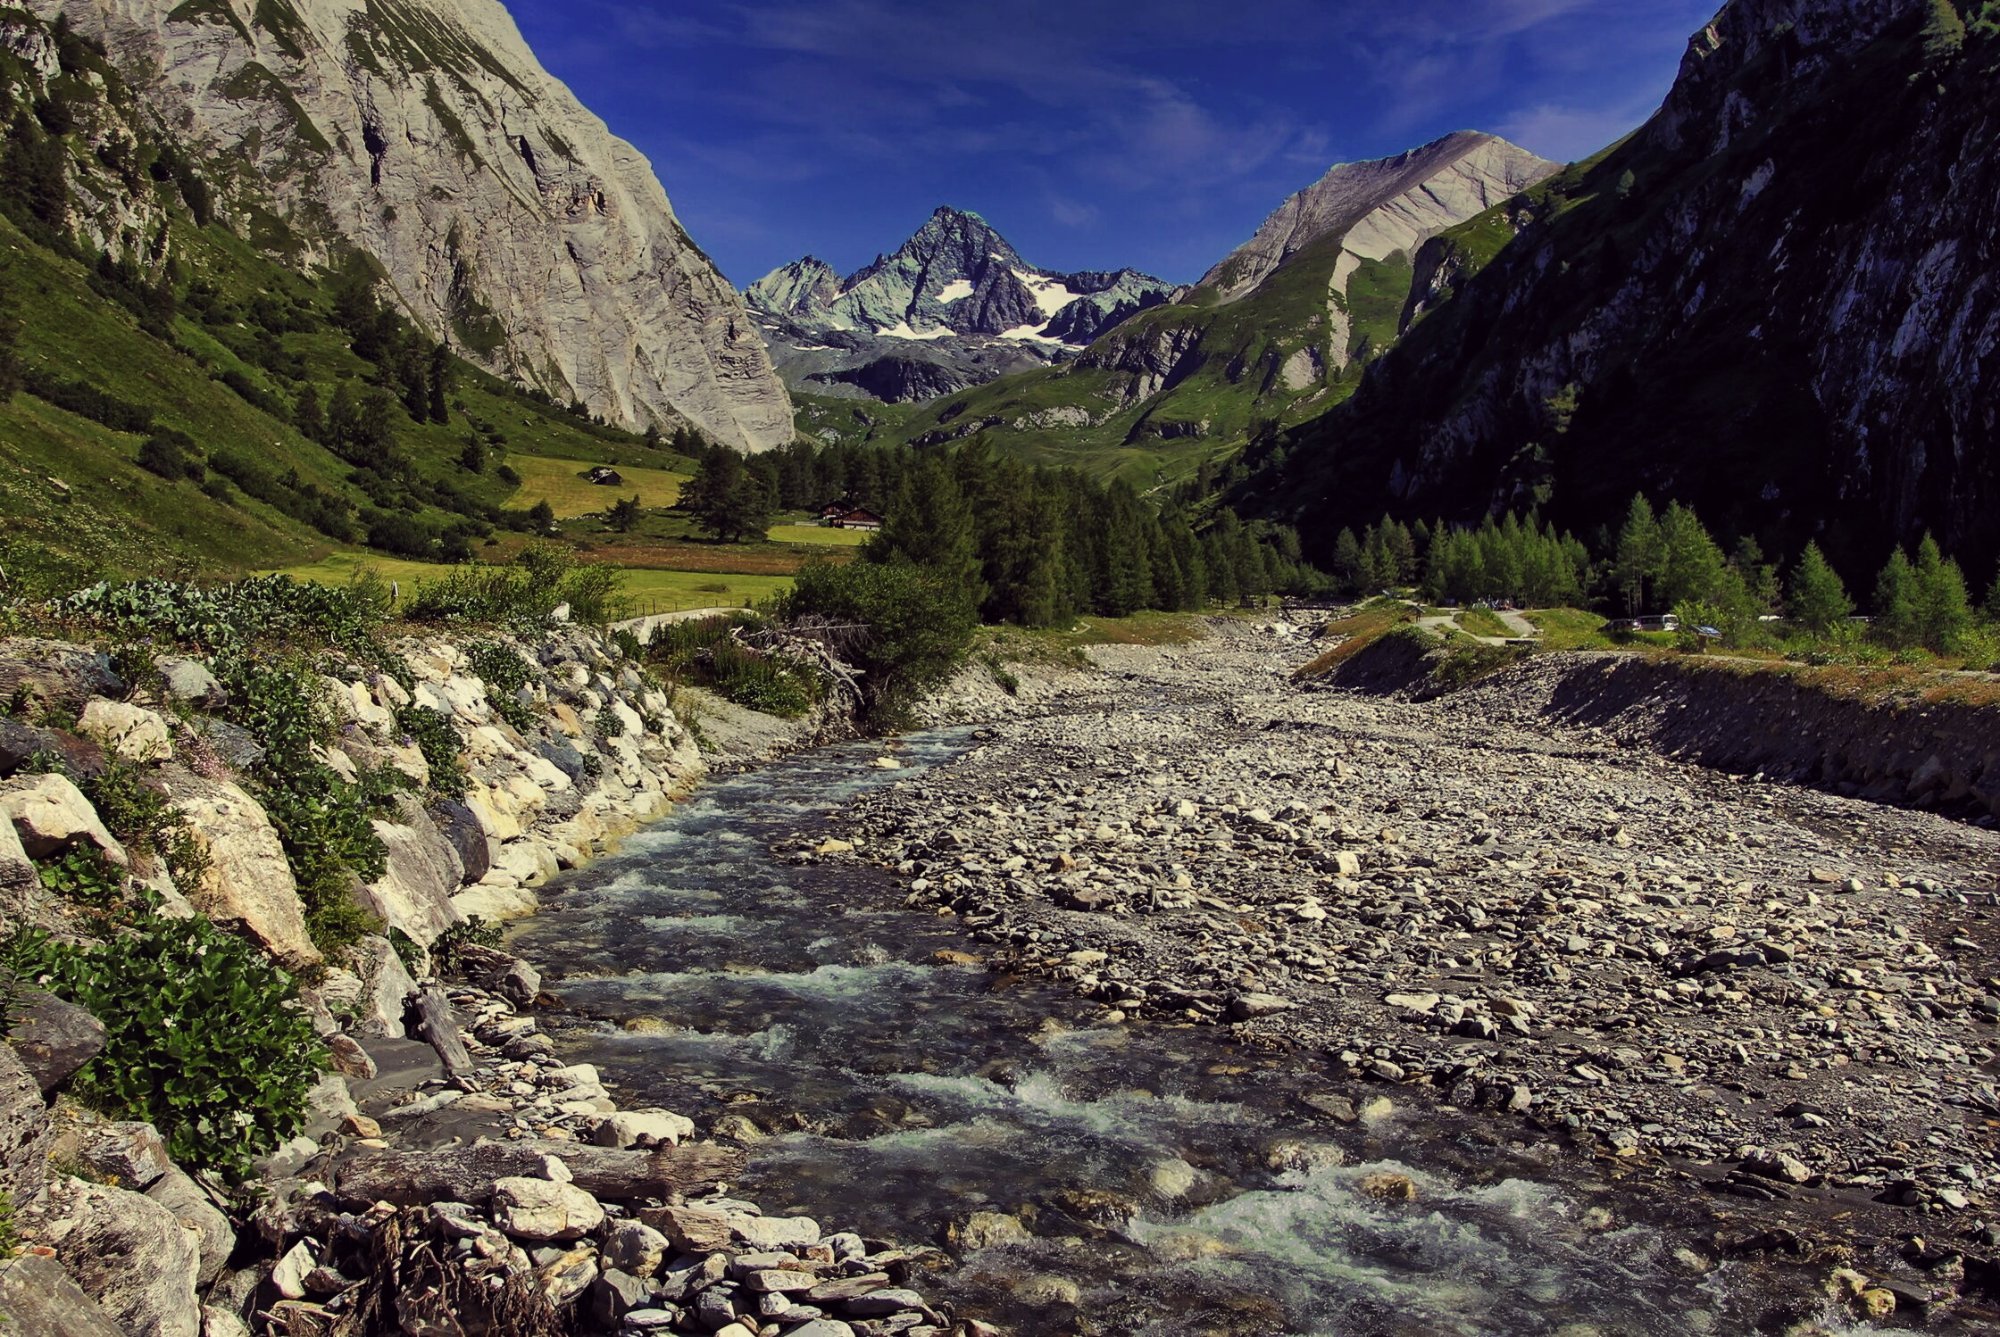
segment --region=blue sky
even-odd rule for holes
[[[1249,235],[1276,204],[1338,162],[1388,155],[1460,128],[1491,130],[1554,159],[1582,157],[1636,126],[1656,107],[1672,80],[1689,36],[1713,15],[1717,0],[954,0],[507,0],[531,45],[586,104],[652,159],[686,227],[737,286],[809,252],[848,272],[898,244],[941,203],[981,212],[1033,263],[1062,271],[1133,266],[1179,282],[1191,280]]]

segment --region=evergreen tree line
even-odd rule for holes
[[[1692,509],[1673,501],[1658,512],[1643,495],[1636,496],[1617,532],[1600,531],[1595,548],[1528,515],[1487,520],[1475,530],[1385,519],[1358,534],[1346,529],[1337,536],[1331,577],[1336,591],[1355,597],[1388,589],[1416,587],[1432,602],[1508,601],[1536,607],[1595,604],[1615,616],[1676,612],[1684,623],[1714,627],[1735,643],[1752,639],[1766,618],[1781,618],[1795,629],[1815,636],[1846,635],[1859,606],[1815,542],[1782,572],[1747,535],[1726,552]],[[1953,653],[1962,647],[1981,614],[2000,623],[2000,573],[1976,611],[1963,570],[1926,534],[1912,555],[1899,548],[1892,551],[1871,589],[1867,635],[1891,648]]]
[[[1075,471],[1037,468],[969,446],[946,452],[797,442],[750,458],[697,440],[674,447],[698,458],[696,476],[683,491],[681,503],[710,534],[724,541],[759,537],[778,511],[816,511],[830,503],[868,510],[883,518],[883,528],[864,548],[865,561],[913,563],[938,575],[986,621],[1053,626],[1084,613],[1118,617],[1142,610],[1186,610],[1257,600],[1268,595],[1322,593],[1326,578],[1302,561],[1297,531],[1261,522],[1246,524],[1225,508],[1201,525],[1174,500],[1156,509],[1123,480],[1104,484]]]

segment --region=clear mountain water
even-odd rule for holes
[[[1019,1215],[1035,1237],[977,1250],[933,1286],[962,1309],[1030,1333],[1673,1334],[1742,1332],[1761,1325],[1757,1277],[1700,1267],[1669,1233],[1634,1220],[1605,1187],[1560,1189],[1547,1180],[1590,1173],[1584,1161],[1497,1146],[1401,1102],[1347,1127],[1314,1116],[1298,1097],[1326,1086],[1300,1056],[1255,1054],[1207,1028],[1104,1024],[1072,995],[970,966],[935,963],[938,950],[980,950],[949,921],[905,910],[896,879],[867,869],[789,866],[769,856],[770,843],[815,827],[833,807],[872,785],[923,783],[923,771],[972,745],[963,731],[910,739],[901,772],[869,770],[873,746],[826,749],[713,784],[609,859],[551,889],[546,911],[520,931],[515,948],[551,971],[554,991],[575,1013],[556,1033],[568,1057],[597,1064],[623,1104],[672,1107],[701,1121],[742,1114],[767,1132],[738,1191],[775,1212],[806,1212],[829,1226],[924,1243],[975,1211]],[[1383,1201],[1360,1186],[1383,1170],[1410,1177],[1414,1201]]]

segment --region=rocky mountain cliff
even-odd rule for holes
[[[63,14],[78,31],[99,39],[166,126],[207,150],[216,171],[235,174],[223,206],[236,205],[253,240],[314,261],[346,242],[378,259],[397,297],[416,319],[478,361],[628,427],[686,419],[716,439],[751,450],[791,439],[791,405],[741,301],[682,229],[652,168],[539,65],[499,0],[32,0],[42,18]]]
[[[1200,287],[1216,291],[1219,302],[1232,302],[1250,294],[1281,265],[1322,238],[1338,234],[1351,260],[1382,260],[1399,251],[1413,252],[1421,242],[1551,176],[1559,167],[1497,137],[1464,130],[1392,158],[1336,165],[1315,184],[1285,200],[1251,239],[1203,276]]]
[[[917,417],[908,431],[915,440],[937,441],[978,435],[1037,457],[1123,471],[1149,483],[1323,410],[1352,392],[1363,366],[1396,339],[1411,288],[1414,253],[1423,242],[1557,171],[1556,166],[1491,135],[1461,132],[1389,159],[1336,166],[1312,186],[1288,199],[1250,239],[1176,300],[1140,311],[1102,334],[1065,366],[952,397]]]
[[[2000,131],[1991,94],[2000,65],[2000,7],[1982,0],[1735,0],[1693,38],[1673,92],[1645,128],[1596,159],[1432,242],[1421,255],[1407,338],[1371,370],[1353,400],[1262,453],[1265,473],[1249,494],[1273,513],[1304,518],[1322,537],[1385,509],[1470,520],[1498,508],[1535,504],[1560,523],[1590,527],[1614,518],[1637,489],[1690,502],[1712,523],[1791,552],[1813,535],[1850,572],[1873,570],[1891,544],[1931,530],[1982,579],[2000,545],[1989,520],[2000,500],[1994,387],[2000,380],[2000,291],[1993,282],[2000,234]]]
[[[768,274],[750,286],[745,295],[764,329],[777,362],[790,384],[823,393],[861,394],[891,402],[928,399],[992,379],[1008,372],[1043,366],[1143,309],[1170,300],[1174,285],[1130,270],[1062,274],[1028,265],[1011,244],[977,214],[942,207],[902,246],[843,279],[826,263],[810,256]]]

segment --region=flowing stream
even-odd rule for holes
[[[519,932],[515,949],[546,968],[571,1014],[556,1034],[567,1057],[597,1064],[623,1105],[669,1107],[702,1121],[739,1115],[765,1131],[738,1191],[766,1208],[894,1239],[930,1243],[974,1212],[1008,1213],[1033,1234],[979,1248],[932,1285],[960,1309],[1032,1333],[1265,1334],[1686,1334],[1742,1332],[1761,1325],[1752,1281],[1696,1265],[1668,1233],[1630,1220],[1605,1186],[1557,1188],[1548,1179],[1591,1174],[1588,1164],[1483,1143],[1399,1101],[1348,1126],[1315,1117],[1299,1096],[1323,1088],[1300,1056],[1258,1054],[1202,1027],[1109,1025],[1067,992],[933,959],[940,950],[979,951],[951,922],[904,909],[897,879],[870,869],[789,866],[769,856],[771,842],[817,826],[836,805],[871,786],[909,782],[972,745],[964,730],[908,739],[901,772],[868,769],[874,746],[812,752],[712,784],[612,857],[550,889],[546,910]],[[1385,1199],[1362,1184],[1383,1172],[1408,1177],[1414,1200]]]

